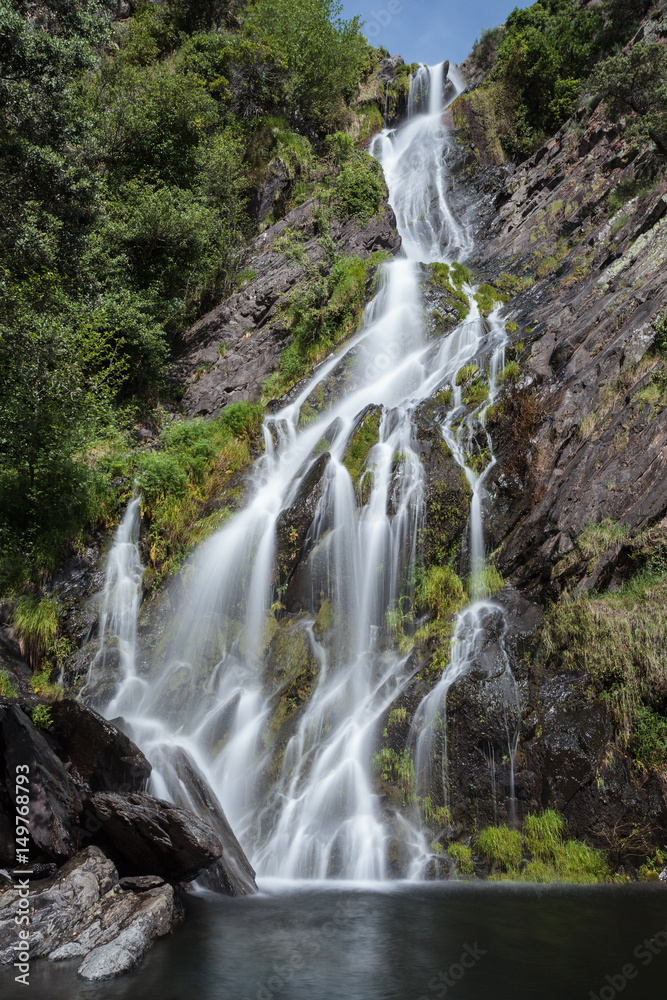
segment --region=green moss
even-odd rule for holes
[[[547,663],[588,676],[591,696],[602,700],[612,718],[617,744],[623,753],[629,755],[639,770],[667,768],[667,722],[664,711],[667,694],[667,654],[663,637],[667,632],[667,576],[660,565],[655,571],[648,566],[614,593],[565,596],[548,610],[542,635],[541,656]],[[600,533],[587,532],[584,556],[591,552],[593,560],[623,526],[617,525],[613,528],[609,526]]]
[[[457,868],[462,875],[474,875],[474,868],[472,858],[472,851],[470,847],[456,842],[452,842],[447,845],[447,852],[456,863]]]
[[[395,786],[400,795],[404,805],[414,802],[414,785],[415,777],[413,756],[411,749],[405,748],[400,753],[390,748],[385,746],[374,755],[372,763],[375,771],[379,776],[381,780]]]
[[[494,280],[493,284],[498,291],[513,296],[531,287],[535,284],[535,277],[531,276],[517,276],[506,273],[502,273]]]
[[[379,430],[381,415],[379,408],[373,408],[363,419],[352,434],[343,459],[343,464],[349,473],[356,493],[363,500],[364,487],[368,488],[370,484],[368,478],[370,474],[366,467],[368,455],[371,449],[379,440]]]
[[[282,301],[278,313],[291,335],[290,343],[280,354],[277,370],[267,378],[262,388],[262,399],[264,403],[281,397],[300,380],[339,343],[357,328],[362,311],[366,293],[366,281],[369,269],[386,259],[387,254],[375,254],[365,260],[355,257],[339,257],[335,261],[328,276],[323,276],[318,272]]]
[[[474,294],[474,297],[477,303],[480,315],[487,316],[491,313],[497,304],[501,304],[508,301],[508,295],[498,292],[493,286],[486,284],[480,284]]]
[[[463,404],[472,409],[476,408],[484,403],[488,397],[488,392],[489,388],[485,378],[478,378],[469,386],[463,394],[462,399]]]
[[[430,283],[445,293],[448,306],[457,312],[459,322],[463,321],[469,313],[470,305],[468,297],[463,290],[463,285],[470,282],[470,274],[464,266],[458,264],[448,265],[444,263],[432,263],[430,267],[431,274]]]
[[[471,363],[460,368],[455,377],[455,386],[461,386],[478,373],[478,367],[475,363]]]
[[[12,679],[8,671],[4,670],[0,670],[0,696],[8,698],[14,698],[18,697],[18,691],[16,687],[13,683]]]
[[[321,605],[313,625],[313,631],[318,638],[321,638],[333,629],[339,621],[339,617],[336,613],[330,600],[326,598]]]
[[[431,797],[427,795],[423,799],[421,804],[424,821],[429,826],[439,829],[447,827],[451,821],[451,816],[449,808],[445,806],[434,806]]]

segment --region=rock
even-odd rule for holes
[[[56,741],[56,753],[65,763],[70,764],[70,775],[79,781],[86,784],[94,791],[139,791],[143,789],[150,775],[151,766],[137,746],[119,729],[92,710],[70,699],[51,704],[52,726],[49,730],[49,736]]]
[[[187,386],[182,403],[188,416],[215,416],[229,403],[241,400],[256,400],[260,397],[262,383],[276,367],[280,351],[289,343],[289,333],[276,317],[276,309],[280,300],[307,277],[304,264],[289,259],[273,244],[287,227],[296,230],[303,241],[301,245],[309,263],[328,273],[331,264],[320,244],[314,220],[317,202],[312,199],[293,210],[283,219],[265,231],[255,242],[250,263],[255,275],[243,287],[218,305],[178,338],[175,347],[174,377]],[[380,216],[361,227],[353,219],[333,221],[331,234],[343,254],[365,257],[378,250],[398,251],[400,244],[392,209],[386,203]]]
[[[31,912],[30,933],[30,948],[32,956],[48,956],[53,962],[83,956],[78,972],[84,979],[97,980],[117,975],[135,966],[156,937],[165,936],[182,917],[182,909],[171,885],[159,884],[144,889],[124,887],[118,880],[116,869],[100,849],[91,846],[82,851],[63,866],[55,876],[34,886],[29,895]],[[15,915],[19,896],[17,887],[11,887],[0,893],[0,964],[9,964],[14,960],[16,935]]]
[[[113,792],[105,793],[100,792],[87,797],[85,804],[98,826],[95,839],[112,859],[123,876],[132,876],[145,874],[158,875],[173,881],[191,881],[222,856],[223,848],[219,839],[207,825],[185,810],[145,792],[122,795]]]
[[[326,451],[317,457],[301,481],[291,504],[280,513],[276,525],[276,553],[278,572],[278,583],[287,586],[285,593],[284,602],[290,611],[299,611],[301,606],[298,581],[290,587],[290,582],[300,566],[305,562],[315,540],[310,530],[318,503],[322,495],[327,468],[331,455]]]
[[[18,705],[0,702],[0,753],[5,763],[5,791],[0,797],[0,809],[14,821],[14,796],[16,769],[18,765],[28,765],[30,778],[29,830],[32,842],[38,853],[53,861],[61,862],[75,854],[80,845],[81,832],[79,822],[83,806],[82,789],[70,776],[42,733],[34,727],[30,720]],[[13,865],[15,846],[13,835],[8,843],[4,838],[0,846],[0,862]]]
[[[412,446],[420,458],[425,471],[425,492],[426,520],[424,558],[426,565],[445,561],[450,551],[458,545],[464,534],[466,527],[471,493],[464,474],[457,464],[444,440],[441,429],[442,409],[435,400],[428,400],[420,405],[415,411],[413,424],[416,438]]]
[[[193,812],[211,828],[222,844],[223,855],[199,876],[199,883],[212,891],[231,896],[242,896],[256,893],[255,872],[230,826],[220,803],[201,771],[182,747],[166,745],[154,755],[159,764],[161,775],[166,782],[171,796],[177,804]]]

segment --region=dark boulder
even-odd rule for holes
[[[143,791],[124,795],[113,792],[99,792],[88,797],[85,804],[96,824],[95,840],[114,862],[122,876],[159,875],[171,881],[191,881],[222,856],[223,848],[219,839],[208,826],[191,813]]]
[[[170,795],[178,805],[193,812],[209,826],[220,840],[223,848],[223,855],[200,875],[199,883],[211,890],[229,896],[251,895],[257,892],[255,873],[229,823],[220,802],[200,770],[182,747],[167,745],[159,752],[161,776],[165,779]]]
[[[133,792],[143,790],[151,772],[151,766],[137,746],[118,728],[93,711],[72,700],[68,699],[51,704],[52,725],[49,730],[49,736],[55,740],[55,750],[61,760],[70,765],[71,776],[87,785],[94,791]]]
[[[4,787],[0,796],[0,809],[6,816],[1,828],[4,833],[0,847],[0,862],[13,865],[15,858],[14,834],[6,840],[6,819],[10,819],[10,829],[14,824],[17,767],[27,765],[30,781],[29,828],[34,851],[52,861],[61,862],[75,854],[80,844],[80,816],[83,806],[82,789],[69,774],[43,734],[33,724],[19,705],[0,702],[0,752],[5,762]]]

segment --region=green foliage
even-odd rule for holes
[[[556,130],[574,109],[579,90],[580,79],[590,66],[599,45],[599,38],[604,22],[598,10],[583,7],[574,0],[543,0],[524,10],[515,9],[506,20],[504,36],[498,50],[497,71],[513,95],[516,103],[514,147],[526,149],[535,144],[545,135]]]
[[[477,849],[481,856],[500,867],[504,872],[517,873],[521,861],[522,853],[522,844],[521,833],[506,826],[507,825],[486,827],[479,832],[477,839]]]
[[[465,594],[461,580],[449,565],[441,566],[436,565],[429,568],[425,573],[418,589],[417,599],[419,603],[440,618],[451,616],[458,611],[464,602]]]
[[[8,698],[14,698],[18,697],[18,691],[12,680],[11,676],[8,671],[0,668],[0,696]]]
[[[406,805],[414,801],[414,783],[415,779],[414,764],[412,752],[409,748],[404,748],[400,753],[388,747],[383,747],[373,757],[373,768],[382,781],[392,783],[400,793],[403,804]]]
[[[468,297],[463,290],[463,285],[470,282],[470,275],[465,267],[456,263],[451,265],[443,263],[434,263],[430,265],[431,271],[431,282],[447,294],[448,304],[452,306],[458,314],[459,323],[463,321],[468,314],[470,306]]]
[[[590,79],[590,89],[604,100],[613,118],[625,117],[625,135],[639,145],[651,142],[661,157],[667,157],[667,49],[659,42],[649,43],[643,40],[632,46],[628,53],[618,53],[607,58],[596,67]]]
[[[472,858],[472,851],[470,847],[454,841],[447,844],[447,852],[452,859],[456,862],[458,870],[462,875],[474,875],[474,868]]]
[[[622,749],[628,752],[639,769],[667,768],[667,725],[664,712],[667,706],[667,662],[664,646],[664,632],[667,625],[667,580],[661,567],[654,571],[649,566],[613,593],[563,598],[549,609],[542,638],[542,649],[547,661],[588,676],[591,696],[600,698],[608,708],[615,726],[617,741]],[[607,547],[609,534],[600,539],[588,533],[582,552],[595,560],[599,551]]]
[[[501,574],[494,565],[488,565],[479,573],[471,574],[466,581],[466,587],[468,594],[476,599],[492,596],[495,593],[503,588],[505,584]]]
[[[51,672],[50,668],[46,668],[39,673],[34,674],[30,681],[29,685],[31,692],[41,697],[57,700],[63,698],[63,689],[62,684],[51,682]]]
[[[366,153],[360,152],[348,159],[335,181],[333,191],[334,204],[338,212],[344,219],[354,217],[361,223],[366,223],[379,212],[386,190],[380,163]]]
[[[367,461],[370,450],[379,440],[380,411],[374,409],[368,413],[355,429],[351,436],[343,459],[343,463],[349,473],[354,487],[361,500],[368,500],[363,487],[369,485],[369,477],[373,474],[367,468]]]
[[[34,726],[43,730],[47,730],[51,727],[53,723],[50,706],[40,704],[33,708],[31,714],[31,718]]]
[[[353,96],[361,73],[369,58],[367,45],[360,32],[359,18],[341,21],[342,4],[335,0],[254,0],[244,11],[245,24],[275,42],[284,58],[288,73],[285,85],[285,106],[294,125],[302,118],[321,135],[338,123],[347,101]]]
[[[609,881],[611,877],[608,864],[603,853],[580,841],[565,838],[566,825],[564,818],[553,810],[547,810],[539,814],[528,814],[524,820],[522,832],[510,829],[506,826],[488,827],[481,831],[477,839],[477,849],[481,855],[501,869],[500,874],[494,877],[504,880],[508,879],[529,882],[563,882],[581,884],[591,884]],[[531,856],[522,867],[522,856],[526,851]]]
[[[520,376],[520,365],[515,361],[509,361],[498,375],[497,380],[500,385],[516,382]]]
[[[561,845],[563,833],[566,826],[564,818],[554,810],[546,810],[540,814],[527,814],[523,824],[523,829],[525,846],[534,859],[539,859],[543,861],[552,861]]]
[[[140,453],[134,460],[134,474],[138,476],[142,497],[142,511],[148,520],[148,537],[152,579],[154,583],[174,572],[190,549],[223,524],[230,512],[224,507],[200,521],[201,508],[214,497],[219,501],[233,476],[250,461],[250,448],[261,427],[263,409],[255,403],[239,402],[225,408],[220,416],[212,420],[174,421],[165,428],[160,437],[161,450]]]
[[[3,202],[0,235],[0,586],[17,585],[56,566],[67,546],[91,522],[109,523],[119,506],[119,490],[109,485],[112,464],[119,465],[121,450],[98,445],[127,426],[127,412],[149,411],[164,388],[170,339],[241,280],[248,239],[257,229],[248,211],[253,186],[262,183],[270,160],[282,163],[291,181],[304,184],[323,169],[308,138],[348,123],[347,104],[376,58],[360,35],[358,21],[342,22],[336,0],[257,0],[243,9],[242,22],[230,6],[206,0],[166,0],[161,4],[142,3],[122,25],[109,23],[112,7],[89,0],[50,0],[36,8],[0,0],[0,182]],[[342,168],[338,186],[340,210],[365,218],[376,210],[384,190],[374,161],[353,152],[349,138],[339,131],[329,147],[330,163]],[[167,457],[146,459],[145,475],[149,499],[186,497],[191,475]],[[357,315],[357,301],[342,303],[345,282],[339,272],[333,280],[340,310],[319,300],[325,342],[336,319],[345,329]]]
[[[500,292],[493,286],[486,284],[480,284],[477,289],[474,295],[481,316],[488,316],[498,304],[502,304],[508,301],[508,296]]]
[[[459,386],[463,385],[474,377],[478,372],[478,367],[476,363],[471,363],[460,368],[457,373],[455,379],[455,385]]]
[[[22,653],[27,659],[30,666],[34,669],[38,666],[42,659],[54,646],[58,629],[58,609],[55,600],[47,598],[38,599],[32,595],[25,595],[17,601],[12,611],[12,622],[20,641]]]
[[[263,384],[262,401],[279,398],[310,371],[313,365],[327,355],[334,346],[355,330],[361,315],[368,269],[384,257],[374,254],[369,260],[362,260],[357,257],[340,257],[336,259],[328,276],[315,274],[283,303],[282,315],[293,336],[290,343],[281,353],[278,368]]]

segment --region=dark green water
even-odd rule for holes
[[[85,984],[75,976],[77,963],[33,962],[29,990],[15,985],[6,971],[0,975],[0,995],[8,1000],[16,995],[36,1000],[318,1000],[520,1000],[591,1000],[591,994],[601,1000],[664,1000],[667,996],[667,886],[544,887],[454,883],[394,885],[385,889],[273,884],[258,897],[237,901],[204,895],[188,899],[186,923],[173,935],[155,945],[138,969],[122,978],[100,984]]]

